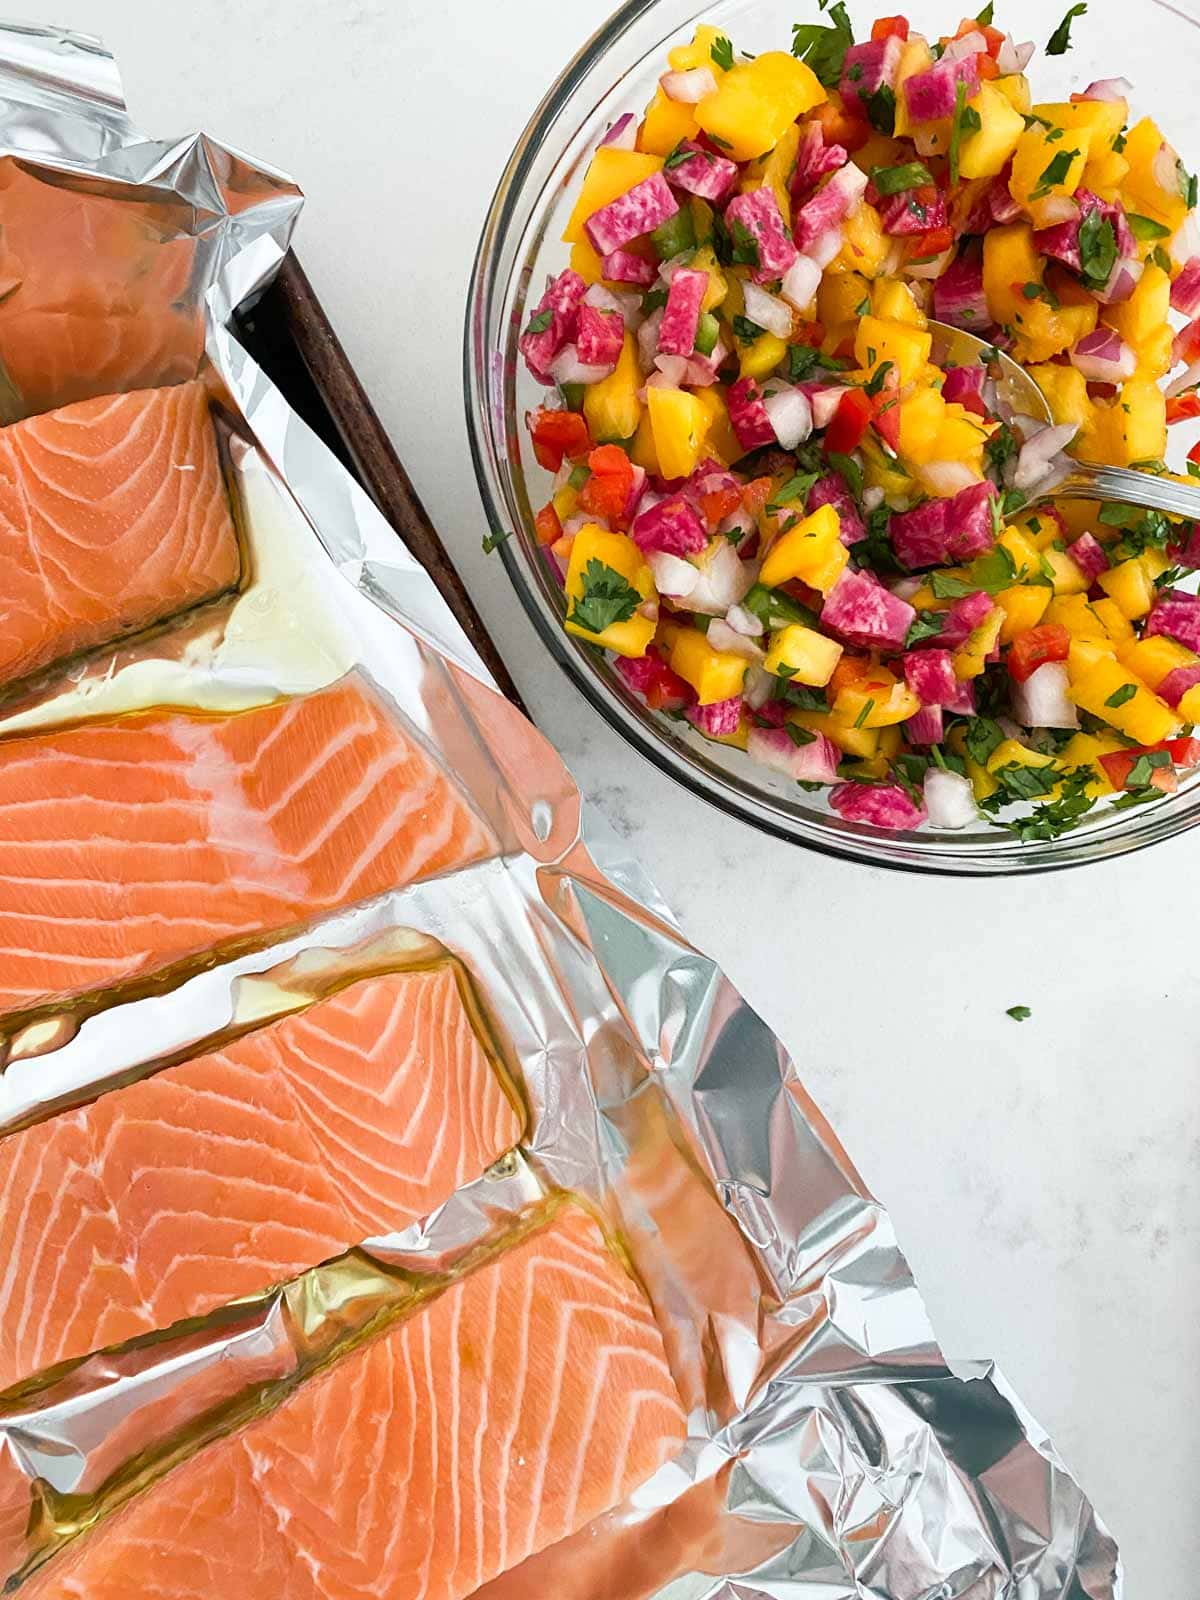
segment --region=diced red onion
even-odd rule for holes
[[[610,127],[600,142],[600,148],[605,147],[633,151],[636,147],[638,122],[633,113],[628,112],[621,115]]]
[[[923,279],[937,279],[945,272],[954,259],[955,247],[951,246],[946,251],[926,262],[911,262],[907,264],[906,270],[911,277]]]
[[[1179,186],[1179,158],[1175,150],[1164,141],[1157,151],[1152,164],[1152,173],[1159,187],[1169,194],[1177,193]]]
[[[968,405],[973,401],[981,401],[983,386],[987,371],[981,366],[958,366],[946,369],[942,390],[943,398],[949,403],[956,403]]]
[[[1200,254],[1186,263],[1179,275],[1172,284],[1170,302],[1173,308],[1186,316],[1193,317],[1200,311]]]
[[[659,80],[665,97],[677,103],[695,104],[717,92],[718,86],[715,75],[710,68],[704,66],[686,71],[667,73]]]
[[[763,661],[766,653],[751,637],[732,627],[726,619],[715,618],[708,627],[707,638],[710,646],[717,651],[739,655],[750,661]]]
[[[883,489],[877,486],[867,486],[863,491],[861,498],[864,509],[868,511],[875,510],[884,503],[885,497]]]
[[[577,512],[563,522],[563,535],[568,538],[573,538],[584,526],[595,525],[607,530],[609,526],[608,520],[602,516],[581,512]]]
[[[1013,682],[1011,689],[1013,711],[1018,719],[1026,728],[1079,729],[1077,708],[1070,697],[1068,672],[1065,663],[1053,661],[1042,665],[1024,682]]]
[[[1073,197],[1062,195],[1049,195],[1038,202],[1040,227],[1046,228],[1073,221],[1079,216],[1079,205]]]
[[[958,773],[934,767],[927,772],[923,784],[924,801],[931,827],[949,830],[959,830],[972,826],[978,819],[979,814],[972,786],[969,780]]]
[[[949,461],[927,463],[919,469],[921,476],[938,496],[951,497],[979,482],[976,476],[963,462]]]
[[[837,748],[823,735],[818,735],[810,742],[797,747],[785,728],[756,728],[750,731],[747,743],[747,753],[755,762],[796,780],[831,783],[836,780],[839,755]]]
[[[982,260],[959,256],[939,277],[933,287],[933,305],[937,319],[978,334],[989,325],[992,321],[983,285]]]
[[[842,249],[844,240],[841,226],[831,228],[822,234],[809,245],[806,254],[822,271],[835,259]]]
[[[792,331],[793,314],[791,306],[750,281],[742,284],[745,304],[745,315],[751,321],[779,337],[786,339]]]
[[[719,341],[710,354],[706,356],[697,353],[688,358],[685,382],[687,386],[697,388],[709,387],[716,383],[720,367],[728,357],[730,352],[723,342]]]
[[[662,382],[661,386],[652,374],[649,381],[651,385],[676,388],[681,387],[686,377],[688,358],[672,354],[658,354],[653,361]]]
[[[1184,222],[1171,239],[1168,246],[1168,252],[1173,262],[1181,268],[1200,254],[1200,230],[1195,213],[1189,212]]]
[[[605,366],[591,366],[580,362],[576,345],[570,344],[563,349],[550,365],[549,372],[558,385],[574,384],[591,385],[599,382],[611,375],[615,368],[615,363]]]
[[[1013,487],[1026,494],[1048,483],[1060,465],[1058,458],[1078,433],[1078,425],[1041,426],[1027,438],[1020,451],[1013,476]]]
[[[926,580],[919,576],[907,576],[899,578],[888,584],[890,591],[899,598],[906,601],[910,601],[923,585]],[[863,504],[867,504],[867,493],[872,491],[864,491]]]
[[[1006,35],[996,57],[997,66],[1002,77],[1023,72],[1035,53],[1036,47],[1033,42],[1027,42],[1017,46],[1010,35]]]
[[[759,617],[738,603],[731,607],[725,619],[729,626],[738,633],[750,638],[760,637],[765,631],[765,625]]]
[[[665,307],[658,307],[641,325],[637,331],[637,341],[640,365],[645,373],[653,369],[658,346],[659,335]]]
[[[658,593],[673,599],[686,599],[701,581],[698,569],[685,559],[664,551],[651,551],[646,553],[645,558],[652,571]]]
[[[801,311],[807,308],[816,294],[821,282],[822,270],[814,259],[800,254],[783,278],[781,288],[782,297],[794,308]]]
[[[584,301],[598,310],[617,311],[623,318],[626,328],[631,330],[637,328],[642,321],[641,302],[642,297],[635,291],[616,291],[601,283],[590,286]]]
[[[988,43],[982,32],[974,30],[951,41],[946,47],[941,58],[945,62],[988,53]]]
[[[765,397],[764,404],[780,445],[786,450],[792,450],[809,437],[813,427],[813,413],[807,397],[799,388],[789,387]]]
[[[1115,103],[1126,100],[1133,90],[1133,83],[1122,77],[1096,80],[1084,90],[1082,98],[1091,100]]]
[[[809,383],[803,387],[811,407],[814,427],[820,429],[828,426],[837,410],[844,394],[849,391],[846,385],[826,385]]]
[[[743,684],[743,698],[750,709],[757,711],[772,701],[777,678],[753,663],[748,669]]]
[[[711,545],[708,553],[697,557],[699,581],[688,597],[689,609],[704,614],[725,617],[731,606],[741,603],[753,582],[753,571],[740,560],[733,546],[726,539],[719,539]]]
[[[1069,353],[1071,364],[1090,381],[1118,384],[1133,376],[1137,365],[1136,353],[1116,332],[1105,327],[1098,327],[1095,331],[1081,339]]]
[[[1184,393],[1200,385],[1200,362],[1194,362],[1183,373],[1169,384],[1165,392],[1167,398],[1173,398]]]
[[[1107,284],[1099,290],[1093,290],[1098,300],[1105,304],[1123,303],[1129,299],[1145,271],[1145,263],[1132,257],[1122,257],[1116,262]]]

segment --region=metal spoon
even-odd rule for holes
[[[1150,472],[1072,461],[1069,476],[1046,491],[1032,491],[1028,505],[1044,499],[1089,499],[1120,502],[1200,521],[1200,483],[1195,488]],[[990,365],[1001,404],[1011,414],[1028,416],[1049,423],[1053,420],[1047,401],[1034,380],[1014,360],[976,336],[940,322],[931,320],[928,326],[934,337],[934,359],[942,366],[948,360],[959,366]]]

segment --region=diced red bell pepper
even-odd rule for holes
[[[813,119],[821,124],[826,146],[839,145],[851,153],[863,147],[872,134],[871,126],[866,120],[850,116],[845,110],[830,101],[826,101],[812,113]]]
[[[1061,662],[1069,658],[1070,635],[1065,627],[1057,624],[1042,624],[1018,634],[1012,644],[1007,662],[1009,674],[1016,682],[1025,682],[1043,665],[1049,662]]]
[[[791,342],[813,348],[819,348],[825,337],[825,327],[820,321],[794,321]]]
[[[850,389],[843,395],[825,434],[825,447],[827,452],[846,454],[858,448],[872,418],[873,408],[871,399],[860,389]]]
[[[1194,392],[1178,396],[1166,398],[1166,423],[1171,424],[1200,417],[1200,395]]]
[[[906,260],[910,262],[934,258],[942,254],[952,246],[955,240],[954,228],[947,225],[908,236],[905,242],[904,253]]]
[[[711,531],[742,505],[742,492],[740,484],[731,486],[700,495],[698,499],[699,507]]]
[[[535,529],[538,540],[542,545],[552,545],[561,537],[563,532],[561,520],[553,504],[548,504],[537,513],[535,520]]]
[[[1200,440],[1187,452],[1187,461],[1195,464],[1200,465]]]
[[[776,480],[768,476],[753,479],[743,487],[742,504],[751,516],[758,517],[771,499],[776,487]]]
[[[979,53],[976,58],[980,79],[984,81],[993,80],[1000,76],[1000,70],[997,62],[991,54]]]
[[[588,457],[588,465],[592,474],[580,493],[579,504],[581,509],[593,515],[602,516],[614,526],[623,522],[633,484],[633,468],[629,458],[619,446],[607,444],[592,450]]]
[[[910,27],[908,19],[902,15],[878,18],[872,25],[871,39],[877,42],[886,40],[892,36],[905,40],[909,39]]]
[[[1174,792],[1177,786],[1176,767],[1189,770],[1200,764],[1200,739],[1187,737],[1164,741],[1154,745],[1134,748],[1100,756],[1099,760],[1111,784],[1118,790],[1124,790],[1135,766],[1141,757],[1165,753],[1172,764],[1154,767],[1149,784],[1167,793]]]
[[[654,676],[646,692],[646,705],[653,710],[677,710],[687,705],[694,697],[694,692],[689,684],[684,680],[664,661],[659,659]]]
[[[583,459],[593,447],[586,419],[576,412],[540,407],[528,415],[527,422],[532,438],[536,460],[548,471],[556,472],[561,468],[564,457],[573,460]]]
[[[976,18],[967,17],[962,20],[954,38],[960,39],[974,33],[981,33],[986,40],[988,54],[993,58],[998,55],[1005,38],[1004,32],[989,24],[983,23]]]

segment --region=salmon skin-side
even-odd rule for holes
[[[62,1361],[165,1327],[287,1280],[371,1237],[401,1229],[445,1202],[461,1185],[478,1177],[520,1138],[521,1122],[472,1025],[452,964],[371,978],[236,1041],[0,1141],[0,1391]]]
[[[463,1600],[480,1585],[621,1502],[677,1452],[686,1434],[685,1419],[648,1301],[611,1253],[591,1217],[567,1205],[550,1222],[461,1280],[399,1326],[305,1385],[273,1414],[206,1448],[64,1550],[20,1591],[31,1600],[371,1600]]]
[[[0,429],[0,682],[22,678],[54,662],[167,619],[234,587],[242,565],[204,385],[191,383],[88,400]]]
[[[315,915],[483,858],[496,844],[455,786],[358,679],[350,678],[315,694],[227,716],[162,709],[0,741],[0,1013],[37,1007],[154,974],[170,965],[307,921]]]

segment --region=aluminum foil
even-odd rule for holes
[[[56,206],[137,206],[138,242],[99,243],[77,268],[119,305],[171,318],[158,369],[131,377],[130,386],[207,374],[219,409],[229,477],[255,573],[245,592],[151,639],[101,653],[0,706],[0,734],[159,703],[236,710],[361,673],[463,786],[499,841],[491,860],[324,919],[298,935],[195,971],[153,998],[99,997],[60,1016],[6,1027],[0,1134],[14,1130],[303,1005],[340,976],[438,961],[457,962],[499,1066],[521,1084],[530,1119],[528,1141],[421,1224],[318,1267],[273,1294],[62,1369],[0,1397],[0,1533],[17,1534],[10,1589],[216,1433],[258,1413],[502,1245],[511,1228],[570,1190],[599,1209],[651,1295],[690,1421],[687,1447],[625,1505],[487,1586],[489,1600],[549,1592],[564,1600],[645,1596],[790,1600],[1108,1600],[1121,1592],[1117,1548],[1043,1433],[989,1364],[952,1365],[941,1355],[887,1215],[866,1190],[782,1046],[709,960],[690,946],[646,879],[589,811],[553,751],[498,693],[429,579],[374,508],[239,345],[233,322],[281,262],[300,200],[290,181],[201,136],[166,145],[145,139],[128,121],[114,64],[96,42],[62,32],[0,28],[0,154]],[[36,395],[9,372],[2,399],[10,415],[79,397],[75,374]],[[0,265],[15,250],[23,273],[37,272],[37,240],[10,239],[0,189]],[[180,287],[168,307],[139,300],[161,264],[167,251]]]

